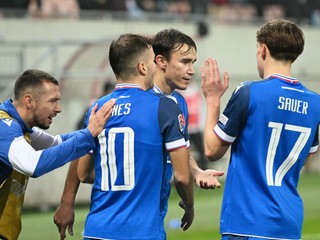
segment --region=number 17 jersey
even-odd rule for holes
[[[315,152],[318,147],[318,129],[320,118],[320,98],[318,94],[310,91],[296,79],[276,74],[262,81],[248,82],[240,85],[235,91],[214,130],[217,135],[224,141],[232,143],[230,163],[227,174],[220,222],[222,234],[228,234],[279,239],[301,239],[303,216],[303,203],[298,193],[297,188],[300,172],[309,153]]]

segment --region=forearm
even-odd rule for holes
[[[38,177],[59,167],[86,154],[95,147],[94,139],[90,132],[86,129],[77,132],[77,134],[71,138],[56,146],[43,150],[40,154],[39,159],[33,172],[32,177]]]
[[[223,75],[223,79],[221,79],[217,62],[213,58],[209,58],[205,60],[204,64],[201,68],[201,74],[202,80],[201,84],[203,93],[206,99],[206,117],[204,133],[204,142],[205,154],[209,160],[214,161],[220,159],[228,148],[228,144],[223,143],[216,135],[213,130],[217,124],[220,116],[220,100],[222,96],[227,89],[229,85],[229,77],[226,71]]]
[[[74,160],[74,161],[70,163],[67,175],[63,192],[61,199],[61,204],[68,205],[73,207],[75,202],[76,196],[80,183],[79,179],[77,175],[77,168],[79,160]]]
[[[34,177],[38,177],[64,165],[65,164],[82,156],[86,154],[95,147],[95,142],[93,137],[90,132],[86,129],[80,131],[73,137],[55,146],[41,150],[35,150],[26,140],[23,136],[17,137],[10,143],[5,146],[8,152],[7,156],[7,160],[9,164],[11,164],[12,168],[28,176]]]
[[[192,175],[190,170],[189,157],[190,156],[188,150],[185,148],[178,148],[180,149],[176,149],[173,151],[169,152],[173,168],[173,173],[174,181],[176,188],[177,192],[186,206],[191,207],[193,207],[194,202],[193,195],[193,182]]]
[[[197,176],[199,173],[203,172],[203,170],[199,168],[199,167],[195,159],[191,156],[189,158],[189,164],[191,173],[194,180],[195,180]]]
[[[77,172],[79,180],[83,183],[93,183],[95,179],[94,163],[93,158],[90,154],[87,154],[79,159],[79,163],[77,168]]]
[[[54,215],[54,222],[58,229],[60,235],[60,239],[66,239],[66,230],[68,229],[69,234],[73,236],[73,225],[75,217],[74,207],[75,203],[76,196],[80,182],[77,176],[77,171],[78,159],[70,163],[68,171],[62,196],[61,197],[61,202],[56,211]]]
[[[179,181],[176,179],[174,179],[176,190],[178,194],[182,200],[186,208],[193,208],[194,206],[194,199],[193,180],[191,176],[191,174],[188,183]]]
[[[33,133],[30,134],[31,142],[32,147],[37,150],[39,150],[51,147],[61,143],[63,141],[61,137],[61,136],[58,135],[54,136],[49,134],[38,128],[34,127],[33,129]]]
[[[220,99],[219,97],[213,98],[214,97],[207,99],[207,105],[206,116],[204,132],[204,143],[205,155],[212,161],[219,159],[220,158],[215,156],[216,152],[215,150],[217,149],[216,147],[217,137],[215,133],[214,132],[214,128],[216,125],[218,121],[220,113]]]

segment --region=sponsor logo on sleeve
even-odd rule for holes
[[[228,121],[228,117],[223,114],[222,113],[219,119],[219,123],[220,122],[224,125],[226,125]]]

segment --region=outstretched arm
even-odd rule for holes
[[[106,103],[96,112],[97,107],[94,108],[91,113],[88,127],[78,131],[71,137],[61,143],[43,150],[35,150],[26,140],[22,135],[15,138],[9,143],[4,146],[8,152],[8,157],[7,162],[11,164],[12,168],[28,176],[38,177],[64,165],[65,164],[82,156],[88,153],[91,149],[95,148],[95,141],[94,139],[103,129],[112,112],[113,105],[115,104],[115,100],[113,99]],[[15,133],[11,135],[15,136]]]
[[[194,158],[191,155],[189,159],[190,168],[193,178],[197,185],[199,187],[203,189],[209,189],[220,188],[221,186],[220,182],[218,181],[218,177],[220,177],[224,175],[224,171],[218,171],[211,169],[204,170],[200,169],[197,163]]]

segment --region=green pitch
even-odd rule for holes
[[[213,240],[220,239],[219,230],[219,216],[223,189],[209,190],[202,190],[195,188],[195,221],[189,230],[185,232],[176,227],[177,221],[179,221],[182,215],[182,211],[178,206],[178,198],[174,189],[170,198],[169,205],[169,211],[166,220],[166,225],[168,240]],[[320,179],[320,174],[309,174],[302,176],[299,187],[301,195],[304,201],[305,207],[305,221],[303,229],[303,240],[320,240],[320,191],[319,187]],[[59,239],[57,229],[53,222],[53,211],[44,213],[24,211],[22,221],[23,229],[19,240],[55,240]],[[88,207],[80,207],[76,209],[76,221],[74,225],[74,238],[67,235],[67,239],[73,239],[77,240],[82,239],[82,233],[85,217],[88,211]]]

